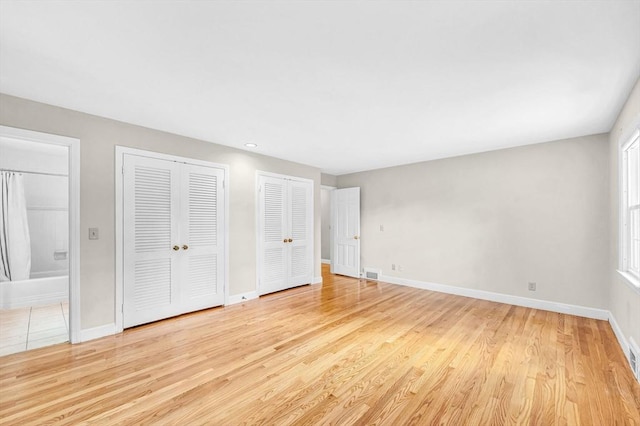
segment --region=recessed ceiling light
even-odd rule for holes
[[[245,143],[244,146],[250,148],[256,148],[258,145],[255,143]]]

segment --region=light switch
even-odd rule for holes
[[[89,239],[92,240],[98,240],[99,238],[99,229],[97,228],[89,228]]]

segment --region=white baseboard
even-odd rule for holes
[[[632,371],[632,373],[640,383],[640,374],[636,375],[631,366],[630,351],[630,342],[625,338],[623,333],[614,316],[613,313],[609,312],[609,322],[612,328],[618,342],[628,363],[629,363],[629,367]],[[633,342],[633,338],[631,336],[631,342]]]
[[[326,264],[331,264],[331,260],[327,259],[321,259],[321,263]]]
[[[84,342],[96,339],[103,337],[114,335],[116,334],[116,327],[115,323],[105,325],[83,330],[80,331],[79,342]]]
[[[611,326],[618,341],[618,342],[622,349],[625,357],[628,357],[629,349],[629,344],[625,337],[614,316],[613,313],[609,312],[609,317],[608,319]]]
[[[580,306],[555,302],[510,295],[480,290],[427,282],[387,276],[381,276],[380,281],[433,291],[497,302],[567,314],[602,320],[609,320],[610,314],[608,310]]]
[[[248,301],[248,300],[257,299],[259,294],[255,291],[250,291],[252,292],[248,292],[235,295],[230,295],[228,298],[226,305],[231,305]]]
[[[317,277],[314,277],[312,282],[311,284],[313,285],[318,284],[322,284],[323,280],[321,276]]]

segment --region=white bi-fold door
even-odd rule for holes
[[[332,191],[332,203],[333,209],[332,216],[333,248],[331,268],[332,273],[355,277],[360,277],[360,187],[337,189]]]
[[[224,173],[223,169],[135,155],[125,154],[123,165],[123,229],[124,233],[123,264],[123,323],[125,328],[197,310],[224,304]]]
[[[258,260],[258,288],[261,295],[278,291],[312,282],[313,268],[313,185],[312,181],[293,178],[259,175],[258,182],[259,203]]]

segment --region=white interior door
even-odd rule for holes
[[[293,181],[288,181],[288,203],[289,233],[287,247],[289,254],[288,270],[289,286],[294,286],[311,283],[312,279],[312,245],[311,240],[313,221],[312,213],[311,184],[307,182]]]
[[[260,175],[258,180],[259,202],[259,211],[258,248],[259,253],[258,288],[261,295],[267,294],[312,282],[313,228],[313,191],[312,182],[272,176]]]
[[[177,224],[179,204],[173,201],[178,190],[178,163],[138,156],[124,155],[124,206],[123,219],[124,241],[124,285],[123,310],[124,328],[175,315],[179,308],[177,250],[172,249],[179,239]]]
[[[287,219],[287,182],[283,179],[265,176],[259,176],[259,211],[259,240],[261,255],[259,278],[259,291],[261,295],[285,289],[288,285],[287,280],[288,238]]]
[[[225,239],[224,224],[225,220],[224,173],[222,169],[136,155],[125,154],[123,162],[123,324],[125,328],[197,310],[224,304],[224,255]]]
[[[333,213],[332,217],[333,249],[333,257],[331,265],[331,269],[332,273],[355,277],[360,277],[360,187],[353,188],[337,189],[332,192],[332,201]]]
[[[224,261],[224,199],[221,195],[223,191],[224,170],[196,165],[183,164],[181,176],[181,190],[180,257],[182,262],[180,286],[181,294],[181,311],[188,312],[224,304]]]

